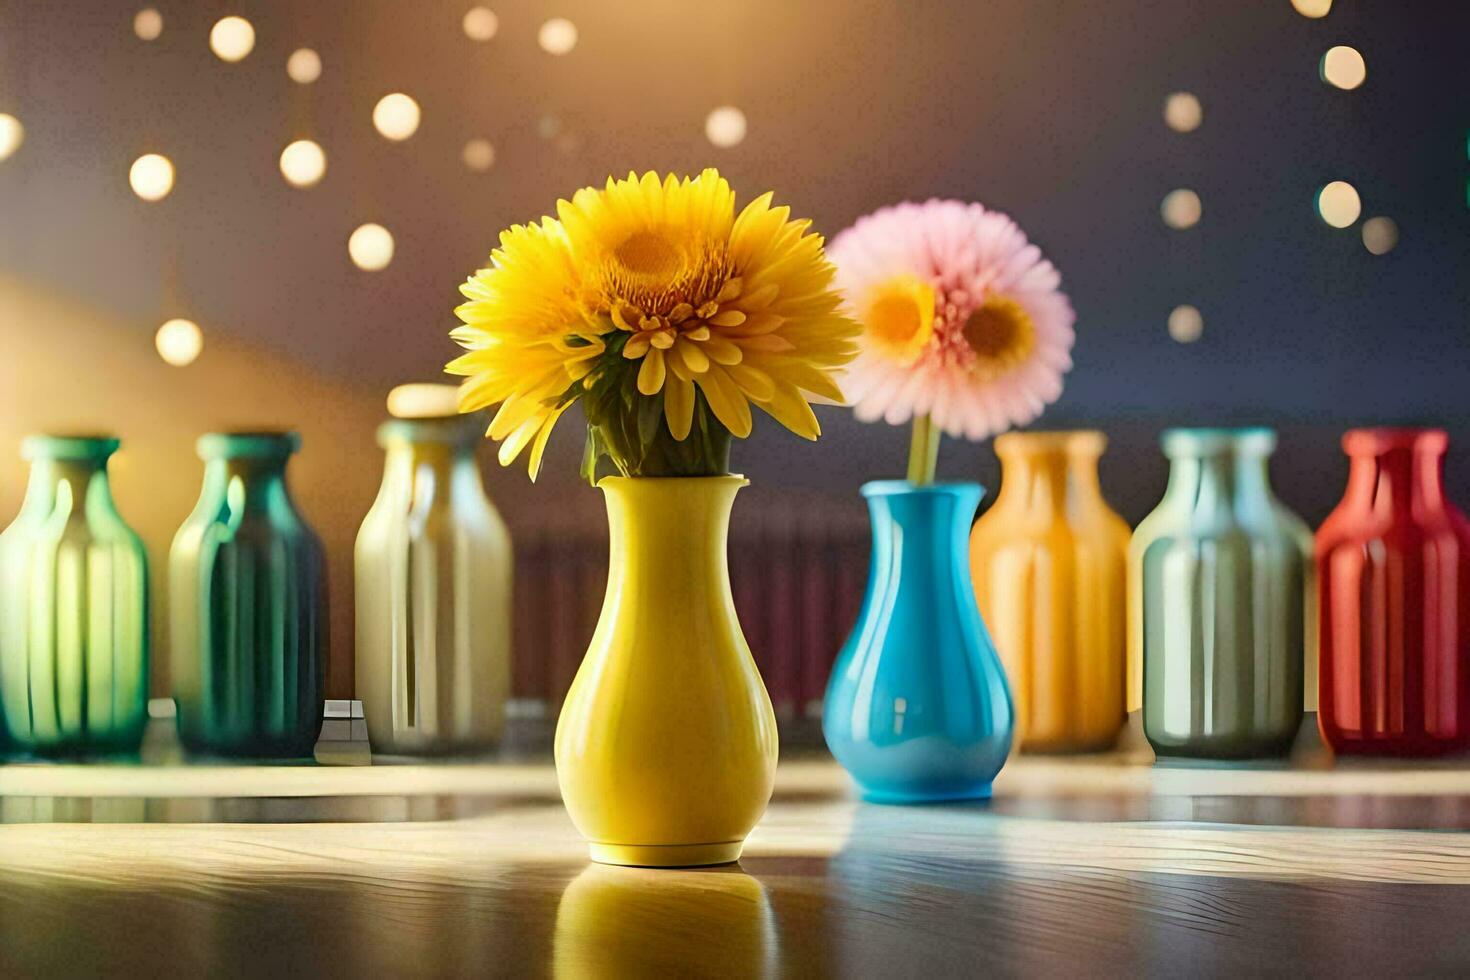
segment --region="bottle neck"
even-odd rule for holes
[[[462,493],[484,496],[484,485],[472,446],[432,441],[393,440],[385,443],[384,486],[411,491],[412,496],[429,500]]]
[[[115,509],[110,489],[106,459],[71,459],[37,458],[32,463],[25,497],[21,507],[28,511],[51,511],[61,506],[71,510],[102,507],[109,510]]]
[[[1003,482],[996,506],[1016,507],[1020,513],[1059,515],[1101,500],[1101,491],[1097,470],[1098,454],[1069,452],[1058,448],[1032,452],[1013,452],[1002,455]]]
[[[210,459],[206,465],[206,492],[213,491],[224,495],[234,509],[253,512],[291,504],[286,482],[286,467],[290,457],[232,457]]]
[[[1167,496],[1191,503],[1192,509],[1207,511],[1218,507],[1227,508],[1255,504],[1269,504],[1271,496],[1267,467],[1268,456],[1262,453],[1243,453],[1224,450],[1218,452],[1176,455],[1172,457]]]
[[[1351,458],[1347,495],[1356,505],[1378,514],[1397,517],[1420,517],[1441,512],[1444,508],[1443,467],[1443,451],[1394,447],[1380,452],[1355,454]]]

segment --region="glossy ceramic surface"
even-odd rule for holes
[[[373,750],[384,753],[434,753],[472,750],[493,745],[502,735],[510,686],[512,571],[511,540],[504,521],[486,496],[475,452],[483,436],[484,419],[475,416],[389,421],[378,432],[386,454],[383,483],[357,537],[355,552],[356,602],[356,694],[363,702]]]
[[[1102,497],[1096,468],[1107,441],[1100,432],[1007,433],[994,440],[1003,468],[1003,482],[996,502],[975,524],[970,536],[971,568],[980,609],[1005,666],[1017,713],[1017,745],[1022,751],[1068,752],[1105,750],[1116,741],[1126,718],[1126,559],[1130,530]]]
[[[1317,533],[1316,548],[1321,598],[1320,723],[1324,737],[1336,752],[1395,755],[1431,755],[1470,749],[1470,528],[1463,514],[1445,499],[1442,471],[1448,440],[1444,431],[1367,429],[1347,432],[1342,443],[1351,461],[1345,496]]]
[[[10,749],[46,756],[137,751],[146,721],[149,645],[148,576],[144,544],[118,514],[111,493],[106,465],[120,443],[112,437],[37,437],[26,439],[21,452],[31,465],[30,479],[18,517],[0,536],[0,745],[10,742]]]
[[[1266,465],[1275,445],[1275,433],[1265,429],[1179,429],[1166,432],[1161,443],[1172,465],[1163,501],[1138,527],[1129,550],[1130,651],[1141,672],[1144,733],[1159,755],[1242,758],[1284,755],[1297,735],[1304,707],[1304,663],[1315,601],[1308,528],[1272,495]]]
[[[206,434],[197,447],[206,467],[200,500],[175,537],[170,556],[172,662],[180,737],[189,750],[219,754],[290,758],[310,755],[320,729],[324,695],[327,631],[325,562],[322,544],[295,507],[286,484],[286,467],[300,440],[294,433]]]
[[[726,547],[730,510],[743,477],[608,478],[601,481],[609,514],[610,566],[606,596],[595,634],[562,708],[555,740],[557,772],[563,801],[597,862],[649,866],[701,865],[734,861],[770,799],[778,752],[775,713],[736,618],[727,570]]]
[[[830,751],[855,779],[866,799],[881,802],[913,802],[989,797],[992,780],[1003,766],[1011,744],[1014,712],[1003,668],[978,612],[967,559],[967,538],[983,489],[975,484],[916,486],[897,480],[864,485],[874,535],[868,587],[859,620],[835,663],[824,703],[823,730]]]

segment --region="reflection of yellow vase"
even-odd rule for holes
[[[703,964],[711,974],[738,976],[774,976],[778,941],[767,894],[758,880],[737,869],[659,872],[607,868],[591,865],[566,887],[556,914],[552,975],[560,980],[585,977],[610,978],[690,975],[693,964]]]
[[[994,441],[1003,465],[1003,483],[995,505],[976,523],[971,536],[972,573],[981,610],[1005,665],[1017,707],[1018,744],[1023,751],[1084,751],[1106,749],[1114,743],[1125,720],[1126,625],[1125,586],[1129,528],[1103,501],[1097,477],[1097,462],[1107,442],[1100,432],[1005,434]]]
[[[699,865],[735,861],[771,795],[777,756],[777,732],[772,706],[737,621],[728,578],[726,547],[729,513],[743,477],[608,478],[601,481],[610,517],[610,569],[608,587],[598,627],[564,703],[556,733],[555,754],[562,797],[575,824],[589,842],[592,858],[603,863],[655,866]]]

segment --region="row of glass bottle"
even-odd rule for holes
[[[1448,437],[1441,430],[1353,429],[1342,440],[1351,462],[1345,496],[1315,535],[1272,494],[1266,469],[1276,438],[1268,429],[1167,431],[1161,441],[1172,468],[1163,500],[1132,534],[1101,497],[1096,468],[1106,440],[1092,432],[1013,434],[996,439],[1004,479],[998,501],[974,526],[970,540],[972,573],[979,604],[1003,660],[1016,704],[1018,745],[1033,752],[1107,749],[1117,739],[1128,711],[1142,709],[1144,733],[1159,755],[1216,758],[1270,757],[1286,754],[1298,734],[1305,698],[1317,701],[1322,736],[1339,753],[1426,755],[1470,750],[1470,523],[1445,499],[1442,472]]]
[[[479,420],[469,417],[390,421],[378,433],[387,454],[382,488],[360,531],[356,551],[356,681],[375,751],[392,753],[469,749],[494,743],[500,735],[509,683],[511,553],[507,529],[485,495],[472,450],[480,435]],[[206,434],[197,445],[206,468],[200,500],[175,536],[169,559],[170,643],[180,739],[190,751],[237,756],[290,758],[310,755],[322,723],[328,632],[326,568],[323,547],[292,501],[286,482],[286,465],[301,443],[294,433]],[[138,749],[146,720],[149,655],[149,575],[143,543],[116,512],[106,466],[120,443],[113,437],[39,437],[24,441],[32,472],[20,514],[0,538],[0,746],[40,755],[127,753]]]

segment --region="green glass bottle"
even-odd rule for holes
[[[1290,749],[1301,723],[1312,581],[1311,534],[1307,526],[1276,499],[1268,483],[1267,462],[1277,440],[1271,429],[1178,429],[1165,432],[1161,445],[1171,462],[1169,482],[1161,503],[1139,526],[1132,539],[1129,558],[1129,653],[1141,668],[1143,721],[1146,737],[1159,755],[1213,758],[1279,757]]]
[[[379,429],[378,438],[386,453],[384,475],[379,494],[362,524],[356,543],[356,691],[364,706],[372,747],[378,753],[427,754],[472,751],[492,746],[501,738],[511,677],[512,550],[507,526],[486,494],[474,450],[482,443],[485,420],[478,415],[391,420]]]
[[[149,634],[147,561],[142,541],[120,517],[112,498],[107,466],[120,441],[106,436],[34,436],[23,441],[22,454],[31,464],[30,478],[19,516],[0,536],[0,711],[13,750],[47,756],[129,753],[137,751],[146,722]]]
[[[207,434],[197,444],[206,469],[200,499],[174,539],[170,559],[172,661],[180,738],[190,751],[265,758],[296,758],[311,755],[322,721],[328,629],[324,551],[320,541],[297,510],[287,489],[286,466],[301,442],[294,432]]]

